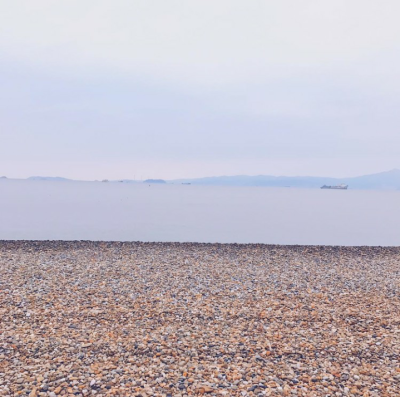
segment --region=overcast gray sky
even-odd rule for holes
[[[400,167],[400,1],[396,0],[179,0],[0,0],[0,173],[12,177],[39,175],[63,176],[77,179],[120,178],[169,178],[247,174],[352,176]]]

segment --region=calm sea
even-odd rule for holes
[[[158,185],[113,183],[0,180],[0,239],[73,240],[158,241],[242,243],[294,244],[352,245],[400,245],[400,192],[351,190],[341,191],[310,189],[247,187],[225,187],[185,185]]]

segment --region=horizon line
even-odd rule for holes
[[[101,182],[105,181],[112,182],[143,182],[150,180],[160,179],[166,181],[175,181],[196,180],[212,178],[224,178],[247,177],[251,178],[260,177],[287,178],[316,178],[339,179],[347,179],[387,173],[395,171],[400,173],[400,168],[394,168],[387,170],[373,173],[354,176],[341,177],[333,176],[327,176],[319,175],[321,176],[299,175],[283,175],[261,174],[256,174],[252,175],[246,174],[222,175],[217,175],[197,177],[184,177],[169,179],[159,177],[155,178],[137,179],[123,178],[109,179],[111,178],[93,179],[77,179],[58,176],[52,176],[34,175],[23,178],[19,178],[3,176],[0,176],[0,179],[21,180],[47,179],[82,182]]]

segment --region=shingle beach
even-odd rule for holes
[[[332,247],[172,243],[40,242],[4,242],[0,243],[0,396],[194,396],[400,396],[400,248]]]

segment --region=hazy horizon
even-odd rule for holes
[[[322,177],[340,179],[359,177],[368,175],[372,175],[390,172],[400,170],[399,168],[391,168],[393,169],[374,172],[370,174],[350,175],[331,176],[325,175],[300,175],[296,174],[288,175],[279,175],[257,174],[246,174],[222,175],[204,175],[196,177],[190,177],[166,178],[159,176],[148,178],[139,179],[139,178],[134,179],[133,177],[120,178],[110,179],[112,181],[124,180],[128,180],[143,181],[147,179],[162,179],[167,181],[191,179],[211,178],[226,177],[241,177],[239,176],[247,177],[245,176],[254,177],[261,176],[284,177],[296,178],[298,177],[302,178],[311,177]],[[0,178],[5,177],[8,179],[20,179],[22,180],[32,178],[57,178],[68,179],[76,181],[97,181],[106,179],[101,177],[92,179],[74,178],[70,178],[64,175],[52,175],[51,173],[47,173],[40,175],[30,175],[19,177],[15,177],[11,175],[6,175],[2,174],[0,169]]]
[[[400,10],[400,2],[390,0],[383,3],[358,0],[297,1],[289,0],[274,2],[225,0],[180,2],[176,0],[116,1],[95,0],[62,2],[17,0],[10,2],[0,0],[0,115],[1,119],[0,174],[18,178],[34,175],[51,175],[83,180],[104,179],[192,178],[215,175],[299,175],[336,177],[369,174],[400,167],[400,115],[398,111],[400,104],[400,26],[397,21]]]

